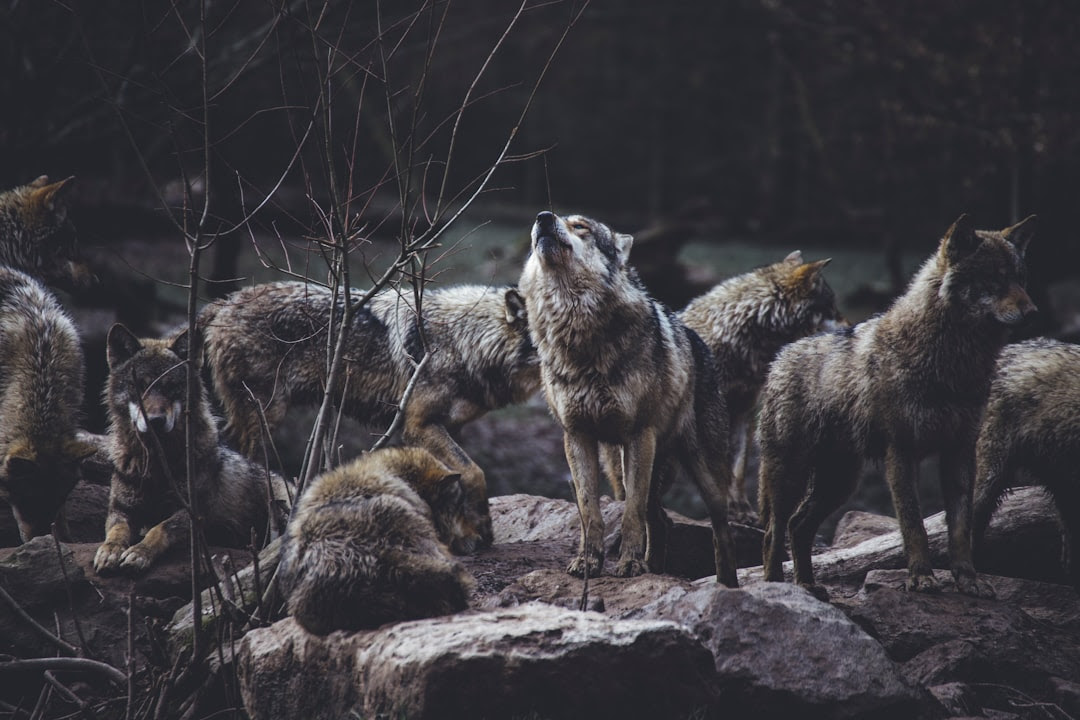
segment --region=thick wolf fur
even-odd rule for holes
[[[443,543],[456,534],[452,526],[460,521],[465,496],[459,476],[421,447],[392,447],[375,451],[317,477],[301,497],[283,543],[278,575],[289,613],[309,632],[323,635],[335,630],[360,630],[391,622],[443,615],[466,609],[473,581]]]
[[[863,458],[884,459],[886,477],[902,533],[909,572],[908,589],[936,590],[916,488],[917,462],[930,454],[940,454],[952,571],[961,591],[976,595],[990,590],[977,582],[971,556],[971,512],[976,438],[997,355],[1006,340],[1007,330],[1036,309],[1025,291],[1023,254],[1034,231],[1033,218],[1001,231],[974,230],[968,216],[961,216],[942,239],[938,251],[927,260],[904,293],[885,313],[846,330],[802,339],[785,347],[771,366],[763,393],[758,432],[761,449],[761,513],[765,525],[764,564],[766,580],[781,581],[784,538],[790,530],[796,582],[814,588],[810,549],[818,527],[855,489]]]
[[[412,295],[385,290],[355,312],[348,332],[344,389],[338,391],[345,414],[371,424],[389,424],[425,350],[430,355],[404,411],[402,431],[403,443],[424,447],[462,476],[472,510],[476,546],[491,544],[492,534],[484,474],[452,437],[461,426],[491,410],[525,400],[539,389],[539,364],[528,335],[523,302],[514,288],[464,285],[426,291],[423,296],[423,321],[418,323]],[[213,385],[226,413],[226,436],[251,458],[261,454],[262,430],[260,407],[270,429],[279,425],[290,403],[319,403],[327,380],[327,329],[333,312],[340,319],[344,304],[324,288],[299,282],[277,282],[241,290],[203,309],[200,318]]]
[[[186,362],[194,356],[186,329],[171,338],[140,340],[120,323],[111,327],[107,340],[107,357],[110,370],[104,397],[109,417],[109,453],[114,467],[105,527],[105,540],[96,553],[94,564],[98,572],[117,570],[143,571],[169,548],[190,537],[189,514],[186,508],[188,484],[186,440],[188,420],[193,461],[192,480],[206,538],[212,544],[241,547],[251,544],[253,528],[260,543],[282,532],[291,506],[289,488],[281,477],[220,444],[204,386],[198,381],[196,406],[187,410]]]
[[[730,419],[731,442],[734,449],[733,476],[729,494],[729,512],[744,520],[756,522],[756,515],[748,499],[745,474],[748,443],[752,436],[753,415],[770,363],[784,345],[803,337],[845,326],[846,322],[836,307],[835,295],[821,272],[830,260],[803,262],[801,251],[794,251],[782,260],[730,278],[694,300],[678,313],[679,319],[703,339],[714,355]]]
[[[54,520],[61,540],[70,538],[63,507],[68,494],[81,477],[80,461],[93,454],[96,448],[75,438],[84,389],[84,358],[77,331],[52,294],[27,274],[0,266],[0,483],[0,497],[10,503],[23,541],[49,533]]]
[[[1074,586],[1080,591],[1080,432],[1080,346],[1043,338],[1007,346],[1000,354],[977,444],[973,534],[976,553],[995,509],[1007,490],[1021,479],[1043,485],[1054,499],[1064,531],[1064,565]]]
[[[74,181],[73,177],[52,184],[44,174],[32,182],[0,193],[0,265],[20,270],[46,283],[58,285],[67,289],[88,285],[92,279],[92,272],[79,260],[75,229],[68,217],[66,198]]]
[[[532,251],[524,267],[519,286],[526,303],[530,329],[540,358],[542,383],[550,409],[564,431],[564,443],[582,519],[580,551],[568,568],[570,573],[596,575],[602,571],[604,528],[599,506],[600,454],[604,454],[610,467],[622,467],[627,500],[621,530],[621,552],[615,574],[629,576],[662,569],[666,547],[667,520],[660,502],[667,474],[654,480],[653,466],[682,465],[701,492],[713,524],[717,581],[736,586],[734,548],[727,522],[727,487],[730,477],[727,418],[712,357],[704,342],[669,310],[648,296],[635,271],[627,264],[632,236],[615,233],[604,224],[577,215],[564,218],[542,211],[532,228]]]

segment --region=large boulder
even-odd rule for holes
[[[446,618],[408,622],[359,633],[336,632],[324,637],[310,635],[290,619],[248,633],[239,645],[239,684],[247,712],[255,720],[291,718],[394,717],[422,718],[583,717],[685,717],[710,705],[712,658],[696,639],[675,623],[656,620],[614,620],[598,613],[564,610],[536,603],[509,610],[463,614]]]
[[[630,617],[648,617],[672,620],[692,630],[712,652],[724,710],[737,716],[847,718],[914,718],[929,698],[908,684],[880,644],[837,609],[792,584],[764,583],[738,590],[706,585],[693,589],[675,588]]]

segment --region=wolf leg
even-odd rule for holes
[[[617,446],[603,443],[600,448],[601,460],[601,467],[611,487],[613,500],[625,501],[624,471],[621,448]]]
[[[709,456],[708,462],[699,454],[694,455],[687,464],[687,468],[709,512],[713,533],[714,557],[716,572],[716,581],[732,588],[738,587],[735,546],[728,523],[728,503],[729,497],[728,486],[732,482],[730,461],[723,452],[707,451]]]
[[[827,599],[827,592],[815,584],[811,557],[814,539],[822,522],[845,502],[856,486],[861,460],[857,455],[836,451],[826,461],[818,460],[812,471],[809,490],[791,518],[789,525],[795,581],[808,589],[820,599]]]
[[[161,555],[188,535],[189,529],[189,513],[182,508],[165,520],[151,528],[145,535],[141,541],[127,548],[120,557],[119,568],[123,570],[138,572],[145,570]]]
[[[1007,447],[1009,434],[995,425],[985,425],[977,442],[971,530],[973,554],[977,557],[986,531],[1003,494],[1013,483],[1016,468]]]
[[[587,571],[590,578],[602,574],[603,558],[604,525],[599,505],[599,463],[598,444],[594,439],[567,430],[564,434],[564,447],[574,486],[581,523],[581,530],[578,556],[569,564],[567,572],[576,576],[583,576]],[[624,525],[623,546],[625,551],[626,538]]]
[[[731,446],[733,450],[732,478],[728,491],[730,516],[737,521],[753,525],[760,524],[760,519],[751,504],[748,497],[746,472],[747,458],[753,439],[753,427],[752,416],[744,415],[734,419],[731,428]]]
[[[113,511],[109,513],[106,530],[106,538],[95,554],[94,563],[95,572],[100,573],[115,569],[119,566],[121,557],[125,550],[130,546],[133,534],[127,518]]]
[[[783,564],[789,522],[796,506],[805,493],[807,483],[806,470],[798,468],[781,455],[763,452],[759,472],[759,504],[762,522],[764,526],[763,549],[764,580],[779,582],[784,581]]]
[[[656,447],[656,432],[649,427],[628,443],[623,449],[624,477],[626,485],[626,500],[621,528],[621,551],[615,574],[624,577],[636,576],[648,572],[645,557],[647,538],[646,525]]]
[[[938,592],[940,588],[933,574],[927,536],[916,491],[916,462],[914,454],[892,442],[887,449],[885,459],[886,478],[891,494],[895,512],[899,521],[908,568],[909,576],[905,586],[909,591]]]
[[[945,507],[949,539],[949,552],[952,572],[959,590],[965,594],[984,597],[994,597],[994,591],[987,583],[978,581],[972,558],[972,514],[974,463],[974,447],[969,442],[960,450],[942,453],[940,460],[940,477]]]

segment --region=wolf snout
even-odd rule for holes
[[[554,231],[556,224],[556,218],[555,214],[549,211],[543,211],[537,214],[536,221],[537,228],[541,231]]]

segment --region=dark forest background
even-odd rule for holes
[[[200,189],[204,140],[212,146],[210,216],[226,231],[243,219],[251,223],[221,240],[219,277],[228,277],[228,255],[249,231],[318,235],[321,218],[313,207],[333,176],[357,199],[368,232],[401,232],[388,218],[402,196],[388,178],[402,168],[402,127],[408,119],[419,141],[407,157],[416,198],[432,194],[432,167],[443,169],[460,202],[494,162],[512,130],[517,132],[477,206],[526,226],[538,208],[590,212],[628,230],[668,223],[694,223],[718,243],[734,237],[791,247],[852,244],[892,252],[928,249],[961,212],[972,213],[978,227],[1002,227],[1031,213],[1040,214],[1040,240],[1031,247],[1032,283],[1035,287],[1076,275],[1080,174],[1080,7],[1067,0],[869,0],[581,1],[513,3],[491,0],[448,3],[221,0],[214,2],[8,0],[0,12],[0,185],[10,187],[42,174],[79,177],[80,234],[88,245],[108,242],[184,202],[176,183]],[[456,124],[456,112],[491,50],[520,12]],[[323,133],[303,134],[310,121],[339,132],[332,140],[344,161],[331,167]],[[332,75],[319,82],[330,49],[337,51]],[[331,87],[334,94],[324,114],[318,91]]]

